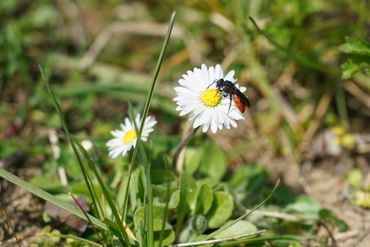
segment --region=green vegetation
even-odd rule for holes
[[[76,230],[61,219],[54,218],[44,210],[38,234],[25,237],[26,241],[41,246],[169,246],[309,246],[314,243],[324,247],[336,243],[332,232],[348,231],[348,224],[330,209],[324,207],[306,188],[305,174],[302,168],[304,161],[321,157],[314,144],[323,130],[328,129],[333,133],[331,141],[342,155],[362,153],[353,132],[369,132],[366,128],[369,119],[370,65],[369,21],[366,1],[356,4],[348,0],[278,1],[169,1],[136,1],[124,3],[117,1],[20,1],[10,0],[0,2],[0,177],[69,212],[73,219],[81,218],[88,222],[86,230]],[[233,69],[240,85],[248,87],[247,94],[252,105],[245,114],[246,119],[238,122],[238,128],[210,134],[193,131],[191,124],[176,111],[174,88],[183,73],[203,63],[209,65],[221,64],[225,72]],[[133,120],[139,112],[143,117],[139,125],[134,123],[138,144],[125,156],[114,159],[109,158],[106,144],[111,136],[110,131],[117,128],[126,116]],[[352,203],[369,209],[369,188],[362,169],[351,167],[342,179],[356,195]],[[158,123],[145,143],[140,139],[148,113],[156,117]],[[11,159],[20,154],[31,160],[29,168],[38,171],[29,177],[18,173],[22,163]],[[9,219],[15,216],[5,210],[6,198],[0,200],[1,217]],[[191,138],[184,147],[178,146],[190,131]],[[89,210],[85,210],[78,196],[86,198]],[[52,223],[60,220],[62,227]]]

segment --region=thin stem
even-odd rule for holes
[[[244,234],[230,237],[218,239],[208,240],[201,241],[195,242],[183,243],[170,245],[169,247],[183,247],[196,246],[212,244],[220,243],[229,241],[236,240],[242,238],[253,236],[260,234],[265,232],[267,230],[261,230],[252,233]]]
[[[195,134],[199,127],[195,128],[192,128],[189,132],[186,137],[182,139],[178,146],[177,146],[175,151],[173,155],[172,163],[172,167],[175,168],[176,168],[177,161],[180,154],[184,147],[188,144]]]
[[[332,241],[332,245],[333,247],[337,247],[338,246],[335,238],[331,230],[330,229],[322,219],[320,219],[319,224],[323,226],[328,233],[330,238]]]
[[[345,92],[343,87],[338,87],[338,88],[335,93],[336,104],[337,106],[341,124],[347,130],[348,130],[350,126],[349,125],[348,115],[347,108]]]
[[[69,193],[72,198],[77,206],[79,207],[81,211],[85,216],[88,221],[91,225],[101,244],[102,242],[104,247],[104,242],[101,237],[98,231],[94,225],[86,212],[80,203],[75,197],[72,193]]]

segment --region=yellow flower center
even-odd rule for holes
[[[136,133],[135,129],[133,129],[126,131],[126,132],[123,138],[122,137],[123,144],[126,144],[137,137],[136,134]]]
[[[215,107],[216,106],[221,103],[221,95],[218,91],[218,90],[213,88],[210,88],[206,89],[201,93],[200,98],[202,102],[203,103],[207,106]]]

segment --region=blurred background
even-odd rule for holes
[[[107,159],[105,143],[110,138],[110,130],[115,129],[127,114],[128,101],[139,109],[143,106],[171,13],[177,11],[176,21],[157,85],[151,111],[159,123],[154,138],[154,144],[170,150],[178,143],[188,121],[178,116],[172,99],[175,93],[173,89],[182,74],[196,66],[221,64],[224,71],[235,70],[239,83],[245,87],[252,106],[246,111],[246,119],[238,124],[238,128],[208,135],[224,153],[230,172],[248,164],[257,164],[265,169],[273,182],[280,176],[284,184],[297,194],[307,194],[329,209],[349,226],[353,234],[336,238],[346,244],[369,231],[370,183],[369,167],[370,155],[370,66],[370,8],[369,1],[331,0],[302,0],[251,1],[233,0],[177,1],[169,0],[127,1],[109,0],[105,1],[41,0],[3,0],[0,4],[0,165],[37,184],[53,189],[50,177],[60,178],[60,166],[64,167],[68,176],[72,181],[78,168],[61,130],[58,117],[51,104],[40,76],[39,66],[43,67],[59,99],[71,130],[81,140],[93,145],[107,172],[120,162]],[[38,227],[32,219],[38,218],[39,201],[14,188],[1,194],[11,203],[17,203],[13,215],[22,219],[13,223],[24,230]],[[0,240],[9,236],[9,230],[4,227],[0,232]]]

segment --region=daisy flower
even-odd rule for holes
[[[109,150],[109,156],[112,158],[117,158],[120,154],[123,156],[133,147],[135,147],[137,140],[137,135],[134,124],[129,118],[125,118],[124,123],[120,124],[121,129],[111,131],[113,138],[107,142],[107,146]],[[146,141],[149,135],[153,130],[154,125],[157,123],[153,117],[149,116],[145,119],[143,130],[141,136],[141,140]],[[137,128],[140,126],[141,120],[140,114],[137,114],[135,120]]]
[[[174,100],[177,104],[176,110],[180,112],[180,116],[189,114],[189,120],[194,120],[193,127],[194,128],[201,126],[204,133],[209,129],[214,133],[219,129],[221,130],[224,125],[228,130],[230,127],[237,127],[236,121],[244,119],[243,115],[236,107],[234,100],[232,100],[230,108],[230,99],[227,95],[222,95],[217,88],[214,82],[220,79],[223,79],[231,82],[242,92],[246,91],[246,87],[241,87],[236,82],[233,70],[225,75],[220,65],[208,67],[204,64],[199,68],[194,68],[193,71],[187,71],[178,82],[179,82],[180,86],[175,88],[177,95]]]

